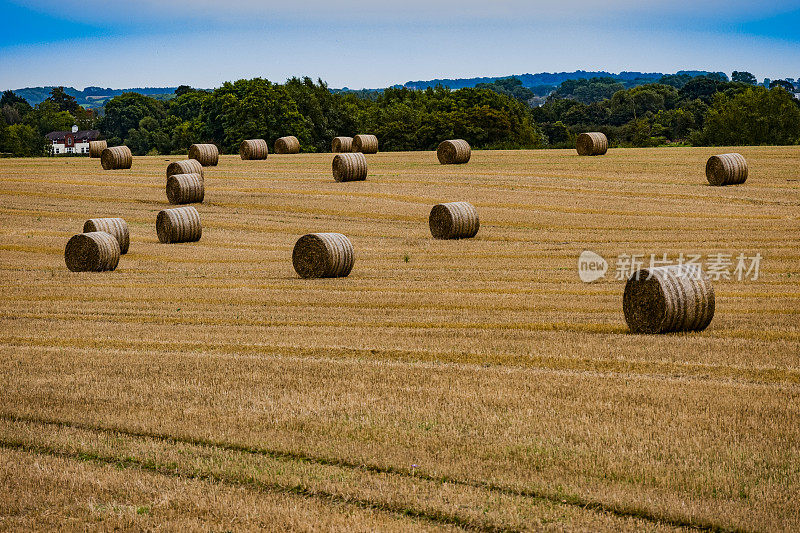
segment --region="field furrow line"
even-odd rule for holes
[[[43,444],[31,438],[13,436],[16,425],[24,424],[59,429],[75,430],[102,435],[110,439],[122,437],[133,440],[150,440],[169,447],[180,445],[259,457],[292,463],[302,463],[319,467],[333,467],[349,471],[396,478],[414,483],[431,483],[440,488],[448,486],[499,494],[507,497],[549,502],[561,506],[577,507],[585,511],[641,520],[656,525],[715,532],[745,531],[708,520],[652,513],[644,506],[605,503],[554,490],[535,490],[514,488],[483,481],[458,479],[445,476],[432,476],[398,467],[355,463],[339,458],[317,457],[299,453],[147,431],[139,431],[37,417],[18,416],[12,413],[0,413],[0,420],[7,422],[9,427],[0,430],[0,447],[47,455],[114,465],[120,468],[137,468],[164,475],[218,482],[271,492],[282,492],[382,511],[441,524],[453,525],[468,530],[491,532],[512,532],[528,529],[523,525],[510,526],[430,509],[401,505],[391,501],[360,498],[355,494],[346,494],[310,486],[302,481],[289,484],[266,481],[251,475],[237,475],[226,469],[209,466],[192,468],[182,464],[154,459],[152,453],[144,457],[129,453],[122,457],[92,449],[84,440],[67,443]],[[199,449],[194,455],[202,455]]]

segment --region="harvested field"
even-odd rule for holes
[[[137,157],[134,169],[105,172],[90,158],[0,159],[0,530],[51,526],[190,529],[484,530],[795,530],[800,528],[800,220],[800,147],[617,149],[593,159],[569,151],[473,151],[469,166],[440,165],[432,152],[371,154],[369,180],[342,185],[331,180],[331,154],[301,154],[252,165],[236,156],[220,156],[219,166],[206,168],[201,240],[190,245],[160,246],[153,222],[166,203],[163,174],[170,157]],[[758,280],[715,279],[715,317],[707,329],[698,333],[628,335],[621,304],[625,281],[614,276],[617,255],[718,254],[763,255]],[[131,247],[114,272],[71,273],[64,265],[64,245],[86,219],[109,212],[128,221]],[[322,232],[343,232],[355,248],[355,265],[346,279],[300,279],[292,266],[292,250],[300,235]],[[427,225],[431,206],[455,199],[471,202],[480,213],[480,231],[472,240],[434,240]],[[735,187],[708,186],[704,167],[711,154],[739,151],[748,161],[749,180]],[[577,259],[585,249],[607,258],[611,268],[605,279],[588,285],[579,280]]]

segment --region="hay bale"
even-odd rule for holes
[[[339,233],[318,233],[304,235],[296,242],[292,257],[293,265],[300,278],[322,278],[345,277],[351,272],[354,262],[354,252],[352,244],[346,236]]]
[[[339,137],[335,137],[332,141],[332,147],[331,149],[332,153],[347,153],[352,151],[353,137]]]
[[[90,158],[100,158],[102,154],[103,150],[107,148],[107,140],[97,140],[95,141],[89,141],[89,146]]]
[[[715,313],[715,295],[710,280],[704,275],[699,267],[694,265],[673,265],[640,270],[632,275],[626,283],[623,299],[623,310],[629,330],[633,333],[645,333],[649,334],[685,331],[701,331],[709,325]]]
[[[200,162],[194,159],[188,159],[170,163],[167,168],[166,173],[167,178],[176,174],[198,174],[202,177],[204,177],[203,167]]]
[[[576,142],[576,146],[578,154],[584,156],[593,156],[606,154],[608,147],[608,140],[604,133],[598,132],[591,132],[589,133],[583,133],[578,136]]]
[[[121,254],[126,254],[129,248],[130,239],[128,226],[125,220],[121,218],[97,218],[87,220],[84,224],[83,229],[83,233],[100,232],[105,232],[110,234],[116,238],[118,242]]]
[[[707,162],[706,169],[706,176],[709,183],[714,186],[720,186],[744,183],[748,176],[748,167],[745,159],[740,153],[730,153],[712,156]]]
[[[274,152],[277,154],[296,154],[300,152],[300,144],[298,139],[294,136],[288,136],[279,138],[275,141],[274,148]]]
[[[112,271],[117,268],[120,257],[120,248],[118,240],[112,235],[106,232],[97,232],[81,233],[70,238],[65,249],[65,260],[67,268],[74,272],[91,272]]]
[[[219,161],[219,151],[216,145],[212,144],[192,144],[189,149],[188,154],[188,158],[197,160],[203,167],[210,166],[216,166]]]
[[[169,202],[175,204],[202,203],[204,198],[204,178],[199,174],[174,174],[168,178],[166,186],[166,192]]]
[[[361,181],[366,180],[367,174],[367,162],[363,153],[342,153],[335,156],[332,163],[332,167],[334,179],[338,182]]]
[[[359,134],[353,137],[352,148],[352,152],[360,152],[366,154],[374,154],[378,152],[378,138],[374,135]]]
[[[267,142],[263,139],[251,139],[249,140],[244,140],[240,145],[239,153],[242,160],[263,160],[268,158],[268,147]]]
[[[116,147],[106,148],[101,153],[101,165],[104,170],[109,170],[130,169],[132,166],[132,154],[130,150],[127,146],[118,146]]]
[[[156,225],[157,234],[161,243],[168,243],[194,242],[200,240],[202,233],[202,229],[200,216],[197,210],[191,206],[186,207],[173,208],[160,211],[157,216]]]
[[[475,236],[479,229],[479,218],[476,208],[468,202],[452,202],[437,205],[432,208],[429,218],[429,225],[432,236],[437,239],[454,239],[471,238]]]
[[[437,149],[437,158],[441,164],[465,164],[471,159],[471,148],[467,141],[460,139],[455,140],[446,140],[440,143]]]

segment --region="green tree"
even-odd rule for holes
[[[345,135],[351,136],[357,133],[357,129],[354,117],[349,114],[342,98],[332,94],[325,83],[318,79],[316,85],[309,77],[289,79],[284,86],[288,94],[295,103],[297,110],[305,119],[305,127],[309,132],[310,136],[308,143],[312,146],[306,147],[318,151],[328,151],[330,147],[330,141],[334,136]]]
[[[260,78],[249,80],[239,80],[233,83],[227,82],[211,94],[211,98],[205,101],[202,108],[201,117],[205,127],[202,133],[205,139],[216,143],[227,153],[236,152],[242,140],[252,138],[265,138],[270,145],[280,136],[293,135],[299,138],[302,148],[309,149],[312,139],[307,122],[298,110],[295,102],[291,97],[285,87]]]
[[[721,94],[717,94],[707,114],[702,132],[698,135],[696,140],[704,144],[717,145],[787,145],[800,143],[800,108],[787,91],[780,87],[769,90],[762,87],[753,87],[734,97]]]
[[[130,130],[138,128],[141,120],[146,117],[152,117],[158,120],[165,118],[166,114],[163,103],[138,93],[124,93],[108,101],[105,106],[105,115],[100,122],[102,131],[106,136],[124,139]]]
[[[749,85],[757,85],[757,80],[755,76],[749,72],[744,71],[740,72],[735,70],[732,74],[731,79],[733,82],[742,83]]]
[[[672,86],[677,89],[683,88],[687,83],[693,79],[692,75],[683,73],[685,74],[674,74],[664,75],[658,82],[659,84]]]
[[[183,121],[191,120],[200,116],[203,105],[211,96],[209,92],[192,90],[184,92],[176,97],[167,104],[168,114],[179,117]]]
[[[589,79],[569,80],[565,81],[552,93],[551,98],[564,98],[573,99],[586,104],[597,102],[607,99],[617,92],[625,89],[625,85],[609,77],[601,78],[598,77]]]
[[[31,108],[31,107],[25,99],[17,95],[11,90],[5,90],[0,98],[0,107],[9,106],[13,106],[17,104],[24,104]]]
[[[527,103],[538,94],[533,91],[523,86],[522,82],[519,78],[513,77],[499,79],[492,83],[478,83],[475,88],[492,90],[494,91]]]
[[[699,99],[707,103],[710,103],[715,93],[717,93],[721,85],[720,81],[707,76],[695,77],[679,90],[679,95],[682,100],[692,100]]]
[[[34,127],[24,124],[16,124],[0,129],[0,152],[12,153],[15,157],[38,156],[44,155],[46,144],[45,139]]]
[[[74,97],[66,93],[63,86],[59,87],[54,87],[51,91],[50,95],[46,100],[51,102],[61,111],[65,111],[74,114],[81,108]]]
[[[27,114],[31,112],[33,108],[30,105],[25,99],[18,96],[11,90],[3,91],[2,97],[0,97],[0,108],[5,124],[10,125],[21,123]]]
[[[34,110],[25,117],[25,123],[33,127],[38,131],[40,135],[45,135],[53,131],[68,131],[75,123],[75,119],[68,111],[60,111],[54,102],[46,100],[34,107]]]
[[[793,92],[794,88],[793,84],[792,84],[785,80],[778,79],[771,81],[769,88],[781,87],[785,89],[790,92]]]
[[[185,94],[193,92],[194,92],[198,91],[187,85],[181,85],[174,90],[175,97],[179,97]]]

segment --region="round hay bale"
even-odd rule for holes
[[[298,139],[294,136],[288,136],[279,138],[275,141],[274,148],[274,152],[277,154],[296,154],[300,152],[300,144]]]
[[[192,144],[189,149],[188,154],[188,158],[197,160],[203,167],[208,166],[216,166],[219,161],[219,151],[216,145],[212,144]]]
[[[84,224],[83,229],[83,233],[100,232],[105,232],[110,234],[116,238],[118,242],[121,254],[126,254],[129,248],[130,238],[128,225],[123,218],[96,218],[87,220]]]
[[[354,252],[352,244],[345,235],[338,233],[316,233],[302,236],[296,243],[293,250],[292,261],[297,274],[303,278],[322,278],[345,277],[351,272],[354,262]]]
[[[352,151],[353,137],[335,137],[332,141],[332,147],[331,151],[334,153],[347,153]]]
[[[268,158],[268,147],[267,142],[263,139],[252,139],[250,140],[244,140],[240,145],[239,153],[242,160],[263,160]]]
[[[200,216],[197,210],[191,206],[167,209],[158,212],[156,224],[157,235],[161,243],[168,243],[194,242],[200,240],[202,233],[202,229]]]
[[[593,156],[606,154],[608,149],[608,140],[604,133],[598,132],[592,132],[588,133],[582,133],[577,137],[576,146],[578,154],[582,156]]]
[[[730,153],[712,156],[707,162],[706,169],[706,176],[709,183],[714,186],[720,186],[738,184],[744,183],[748,176],[748,167],[745,159],[740,153]]]
[[[455,140],[446,140],[440,143],[437,149],[437,158],[441,164],[465,164],[471,159],[471,148],[467,141],[460,139]]]
[[[650,334],[684,331],[703,331],[710,323],[715,313],[715,295],[710,280],[704,275],[699,267],[692,265],[672,265],[640,270],[633,274],[626,283],[623,299],[623,310],[630,332]]]
[[[166,173],[167,178],[176,174],[198,174],[202,177],[204,177],[203,167],[200,162],[194,159],[188,159],[170,163],[167,168]]]
[[[117,268],[120,257],[120,250],[119,243],[113,235],[102,231],[98,232],[81,233],[70,238],[65,249],[65,260],[68,270],[75,272],[91,272],[112,271]]]
[[[106,148],[101,153],[101,165],[104,170],[109,170],[130,169],[132,166],[132,154],[130,150],[127,146],[118,146],[116,147]]]
[[[95,141],[89,141],[89,146],[90,158],[100,158],[102,154],[103,150],[107,148],[107,140],[97,140]]]
[[[479,229],[479,218],[476,208],[468,202],[453,202],[435,205],[430,212],[429,221],[429,225],[432,236],[437,239],[454,239],[471,238],[475,236]]]
[[[174,174],[168,178],[166,186],[166,192],[169,202],[174,204],[202,203],[204,198],[204,182],[203,177],[199,174]]]
[[[342,153],[335,156],[332,163],[332,167],[334,179],[338,182],[361,181],[366,180],[368,171],[366,157],[361,153]]]
[[[374,135],[370,135],[360,134],[353,137],[352,148],[352,152],[360,152],[366,154],[374,154],[378,152],[378,138]]]

